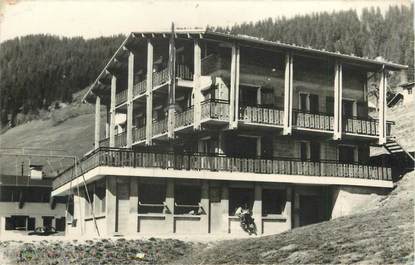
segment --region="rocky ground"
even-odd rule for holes
[[[190,243],[173,239],[159,239],[151,238],[147,240],[128,240],[120,238],[116,239],[87,240],[80,242],[76,240],[68,241],[50,241],[46,240],[30,242],[8,241],[0,242],[0,248],[4,250],[3,259],[1,264],[8,264],[2,262],[9,262],[9,264],[51,264],[55,265],[62,264],[77,264],[81,265],[104,264],[165,264],[189,254],[196,248],[200,248],[204,245],[200,243]]]

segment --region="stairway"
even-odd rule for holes
[[[385,149],[391,154],[393,161],[394,159],[395,166],[401,167],[402,170],[413,170],[415,165],[415,160],[414,156],[405,150],[397,141],[395,137],[389,137],[387,141],[384,145]]]

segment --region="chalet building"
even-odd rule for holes
[[[83,99],[96,105],[95,149],[87,155],[74,167],[69,168],[54,180],[52,196],[72,195],[69,212],[75,222],[67,228],[67,234],[132,236],[166,234],[184,234],[239,235],[244,233],[235,214],[236,208],[247,203],[252,212],[259,234],[270,234],[348,214],[361,200],[372,193],[382,193],[393,187],[390,168],[369,165],[369,145],[384,145],[391,134],[392,123],[386,120],[386,93],[388,73],[407,69],[403,65],[263,40],[247,36],[237,36],[199,30],[183,30],[167,32],[133,32],[125,40],[102,71]],[[377,120],[368,116],[368,82],[379,81],[379,112]],[[106,132],[100,132],[100,113],[104,105],[107,113]]]
[[[51,198],[52,186],[52,178],[45,176],[42,172],[42,168],[38,165],[29,167],[23,164],[18,166],[19,174],[12,175],[0,174],[0,237],[18,235],[26,235],[38,227],[53,227],[59,232],[65,232],[65,214],[66,204],[63,198]]]

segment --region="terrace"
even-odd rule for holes
[[[193,178],[198,176],[209,179],[217,179],[228,178],[234,180],[285,182],[307,181],[314,183],[321,181],[327,185],[336,183],[335,179],[339,179],[341,183],[348,183],[353,186],[356,180],[365,180],[365,185],[369,184],[388,186],[392,185],[391,168],[356,163],[352,164],[345,164],[334,161],[328,161],[313,162],[290,158],[235,157],[218,154],[154,152],[126,150],[127,149],[101,147],[82,159],[77,165],[77,171],[73,165],[53,180],[53,189],[55,190],[63,186],[72,180],[99,167],[107,167],[118,168],[115,174],[123,174],[120,168],[131,169],[150,169],[149,172],[141,170],[139,174],[145,177],[151,170],[151,174],[157,174],[156,168],[160,170],[160,176],[186,178],[186,172],[190,172]],[[306,176],[305,180],[301,180],[301,176]],[[239,173],[250,173],[244,176]],[[77,176],[74,172],[81,172]]]

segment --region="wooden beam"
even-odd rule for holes
[[[194,129],[198,131],[201,127],[201,105],[202,97],[200,84],[201,72],[201,50],[200,45],[198,40],[194,40],[194,67],[193,88],[194,100],[193,104],[194,108]]]
[[[127,123],[126,142],[127,148],[131,148],[132,146],[133,139],[132,138],[133,116],[133,96],[134,74],[134,53],[130,51],[128,59],[128,74],[127,95]]]
[[[231,65],[230,88],[230,120],[229,129],[233,129],[237,128],[238,123],[239,103],[239,53],[239,48],[235,42],[232,46]]]
[[[175,41],[174,24],[172,24],[172,32],[170,37],[169,46],[169,73],[168,96],[168,138],[174,138],[175,116],[175,89],[176,85],[175,70],[176,53],[175,48]]]
[[[379,144],[382,145],[386,143],[387,142],[387,138],[386,117],[386,109],[387,111],[386,104],[387,82],[387,73],[384,66],[383,65],[381,73],[381,77],[379,85],[379,97],[378,101],[379,115]]]
[[[95,149],[99,148],[100,134],[100,121],[101,115],[100,117],[101,109],[100,111],[101,102],[101,98],[98,96],[96,96],[95,109],[95,128],[94,141],[94,145]]]
[[[336,61],[335,66],[334,90],[334,110],[333,137],[334,140],[340,140],[342,136],[342,64]]]
[[[110,115],[109,142],[109,147],[114,147],[115,141],[115,115],[116,109],[115,111],[116,95],[117,77],[114,75],[112,75],[111,84],[111,92]]]
[[[290,135],[292,132],[292,119],[293,97],[293,58],[292,53],[288,52],[287,52],[285,57],[285,67],[284,90],[284,108],[283,131],[283,135]]]
[[[147,69],[146,92],[146,145],[151,145],[152,143],[152,138],[153,134],[152,130],[153,114],[153,59],[154,54],[153,49],[153,45],[151,39],[148,39],[147,44]]]

